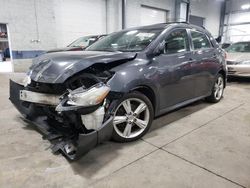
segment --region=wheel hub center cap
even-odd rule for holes
[[[129,122],[134,122],[135,118],[133,115],[129,115],[128,114],[127,119]]]

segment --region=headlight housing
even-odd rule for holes
[[[100,103],[105,99],[108,94],[110,90],[110,87],[104,84],[97,84],[86,90],[82,88],[82,87],[72,91],[68,94],[68,99],[67,104],[77,106],[91,106],[96,105]]]

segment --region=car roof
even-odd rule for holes
[[[232,43],[232,44],[241,43],[250,43],[250,41],[240,41],[236,42]]]
[[[198,29],[199,30],[206,31],[204,27],[197,26],[189,23],[187,22],[165,22],[167,23],[162,23],[150,25],[144,26],[135,27],[126,29],[127,30],[142,29],[164,29],[169,26],[180,26],[185,27]]]
[[[86,35],[78,38],[89,37],[98,37],[107,36],[107,34],[102,34],[98,35]]]

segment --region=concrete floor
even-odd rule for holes
[[[121,144],[110,142],[101,145],[87,154],[79,161],[70,163],[60,155],[53,155],[50,151],[48,141],[42,140],[42,136],[21,120],[19,114],[8,100],[8,77],[21,77],[21,74],[0,74],[0,102],[1,106],[0,113],[0,187],[9,188],[18,187],[22,188],[37,187],[55,188],[70,187],[161,187],[198,187],[219,188],[242,187],[250,187],[250,81],[244,80],[236,80],[228,84],[224,98],[220,103],[212,105],[201,101],[156,119],[153,123],[152,129],[143,139],[133,143]]]
[[[12,72],[13,70],[11,61],[0,61],[0,73]]]

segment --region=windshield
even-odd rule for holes
[[[228,52],[250,52],[250,42],[238,42],[240,43],[235,43],[230,46],[225,50]]]
[[[120,51],[124,52],[137,51],[141,51],[145,49],[159,34],[162,30],[160,29],[140,29],[138,30],[123,31],[115,33],[114,33],[95,43],[89,47],[88,46],[87,50],[92,51]]]
[[[87,47],[94,43],[97,39],[97,36],[85,36],[87,37],[82,37],[76,40],[69,45],[67,46],[70,47]]]

